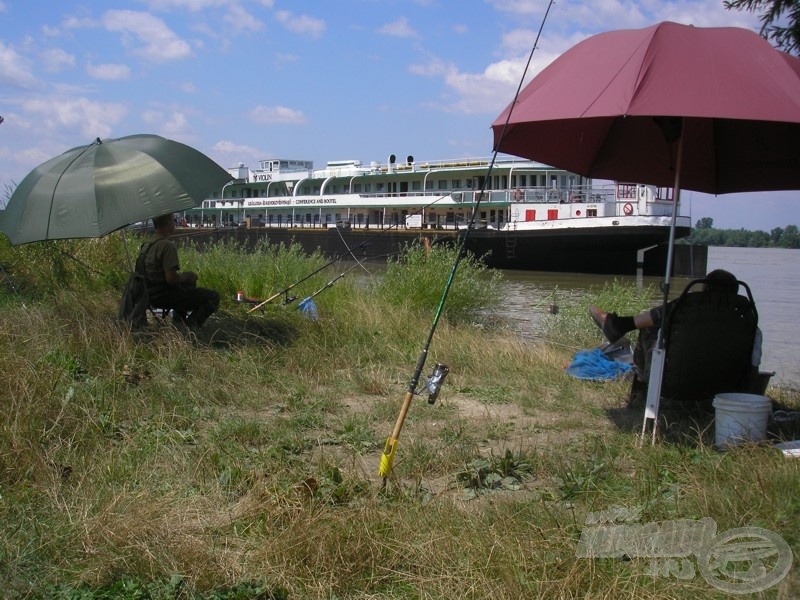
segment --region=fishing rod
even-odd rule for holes
[[[341,279],[349,272],[357,267],[362,266],[360,262],[354,265],[329,281],[322,287],[298,303],[297,309],[309,316],[314,320],[316,320],[318,316],[317,308],[313,300],[316,296],[327,289],[331,288],[337,281]]]
[[[301,279],[282,290],[274,294],[265,300],[262,301],[247,312],[251,313],[265,305],[280,296],[287,293],[300,284],[306,281],[318,273],[340,260],[345,256],[352,255],[355,250],[366,245],[366,241],[360,243],[347,253],[338,254],[328,262]]]
[[[281,295],[286,293],[298,285],[342,258],[343,257],[339,256],[337,258],[327,263],[310,274],[297,282],[264,300],[245,297],[243,292],[238,292],[235,300],[256,305],[247,312],[251,312],[276,298]],[[358,267],[363,267],[363,261],[356,260],[356,263],[331,280],[310,296],[304,299],[303,302],[310,300],[326,289],[331,287],[348,273]],[[287,296],[281,304],[288,305],[296,300],[297,296]],[[368,259],[376,259],[389,257],[397,253],[389,253],[381,255],[369,256]]]
[[[431,343],[459,265],[465,254],[467,240],[470,233],[474,228],[474,223],[497,157],[498,152],[495,148],[488,169],[487,176],[483,182],[448,278],[445,285],[430,328],[406,391],[401,409],[392,432],[387,439],[380,461],[378,473],[383,479],[383,486],[385,487],[387,479],[392,470],[401,431],[420,381]],[[429,395],[428,403],[433,405],[450,368],[438,362],[426,384]],[[552,4],[551,0],[545,14],[512,103],[512,110],[522,88],[524,80]],[[500,142],[505,133],[511,114],[511,109],[500,136]]]

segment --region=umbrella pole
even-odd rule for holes
[[[648,424],[652,420],[652,430],[651,443],[655,443],[656,438],[661,389],[666,357],[664,343],[664,327],[669,297],[671,274],[673,263],[674,246],[677,214],[679,209],[680,193],[680,179],[683,149],[683,135],[681,126],[681,133],[677,141],[677,154],[673,192],[674,198],[674,204],[671,218],[665,280],[664,280],[661,324],[658,331],[656,345],[652,353],[645,411],[640,441],[643,441],[647,433]]]
[[[127,261],[129,271],[133,273],[133,268],[130,255],[129,248],[127,242],[127,237],[125,233],[124,229],[120,229],[120,235],[122,236],[123,244]]]

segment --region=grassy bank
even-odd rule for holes
[[[646,557],[579,558],[580,535],[604,518],[620,523],[663,523],[710,518],[721,533],[738,527],[760,527],[778,534],[795,553],[792,572],[761,596],[786,599],[800,595],[800,465],[763,444],[720,453],[710,445],[714,429],[698,431],[683,422],[664,428],[665,438],[655,446],[637,444],[642,417],[625,409],[628,382],[591,383],[568,377],[563,370],[575,351],[601,342],[584,308],[591,301],[626,312],[648,306],[650,294],[614,283],[547,320],[542,342],[524,343],[503,325],[496,278],[473,263],[463,263],[431,348],[425,373],[438,361],[451,369],[437,404],[429,406],[422,395],[413,405],[402,433],[394,469],[385,486],[376,473],[383,444],[392,429],[451,264],[453,255],[437,248],[430,257],[416,249],[377,280],[358,285],[349,273],[316,297],[320,320],[310,321],[292,303],[270,305],[252,314],[231,299],[237,290],[261,298],[286,288],[323,266],[325,259],[264,246],[248,254],[235,247],[182,251],[182,264],[224,295],[222,309],[197,336],[186,336],[154,318],[147,332],[131,334],[114,318],[127,263],[118,235],[101,240],[0,248],[0,261],[8,275],[0,292],[0,585],[4,598],[125,598],[723,598],[729,595],[703,578],[696,557],[658,562]],[[285,294],[303,298],[326,286],[340,272],[335,264]],[[790,406],[800,406],[797,390],[769,388],[770,397]]]

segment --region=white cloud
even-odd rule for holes
[[[62,23],[63,29],[71,30],[72,29],[79,29],[92,28],[98,26],[98,24],[94,19],[83,17],[66,17]],[[49,27],[48,34],[54,35],[60,32]]]
[[[108,137],[111,133],[114,125],[120,122],[127,113],[127,108],[123,104],[95,102],[84,98],[39,98],[26,101],[21,104],[25,112],[37,117],[37,125],[41,126],[50,131],[63,132],[64,129],[77,130],[83,138],[90,139]]]
[[[141,116],[143,122],[153,129],[158,131],[166,137],[175,138],[180,138],[189,135],[191,131],[189,120],[186,115],[186,111],[180,108],[172,108],[166,107],[163,109],[154,109],[143,112]]]
[[[299,56],[293,54],[279,53],[275,53],[275,64],[279,66],[286,64],[295,63],[299,61]]]
[[[378,32],[382,34],[397,37],[416,37],[417,34],[409,24],[406,17],[400,17],[398,19],[379,28]]]
[[[431,102],[427,103],[428,108],[470,114],[496,111],[504,106],[514,89],[514,82],[519,76],[524,64],[520,61],[501,61],[489,66],[483,73],[473,74],[461,72],[455,65],[436,60],[423,65],[412,65],[408,70],[414,74],[431,78],[441,78],[447,91],[445,99],[437,105]]]
[[[536,38],[537,32],[531,29],[523,29],[519,28],[510,31],[503,34],[501,39],[502,49],[516,55],[521,54],[527,55],[530,51]]]
[[[240,144],[227,140],[220,140],[211,149],[211,151],[207,154],[219,164],[231,168],[237,166],[241,163],[247,166],[254,167],[258,166],[259,162],[269,155],[264,151],[252,146]]]
[[[111,81],[129,80],[131,76],[131,70],[127,65],[121,64],[101,64],[97,65],[89,64],[86,67],[87,74],[96,79]]]
[[[142,57],[151,62],[160,63],[187,58],[191,55],[191,49],[188,43],[177,36],[162,20],[144,12],[125,10],[112,10],[106,12],[103,17],[103,25],[110,31],[123,33],[123,44],[130,47],[132,53]]]
[[[229,7],[227,12],[223,18],[224,22],[232,29],[236,31],[250,31],[255,32],[265,30],[265,24],[260,20],[238,3],[234,3]]]
[[[275,12],[276,19],[288,30],[300,34],[307,34],[315,38],[320,37],[324,32],[326,27],[324,21],[303,15],[297,16],[290,12],[285,10]]]
[[[271,107],[263,106],[258,106],[253,109],[249,113],[252,120],[261,124],[277,124],[281,123],[296,124],[301,124],[307,121],[305,115],[300,111],[281,106],[275,106]]]
[[[153,126],[162,122],[163,118],[163,112],[155,110],[150,110],[142,113],[141,117],[144,122],[149,125]]]
[[[163,124],[162,129],[167,136],[178,136],[189,131],[190,127],[185,113],[177,111],[173,111],[169,116],[168,120]]]
[[[39,83],[38,79],[33,75],[30,61],[16,52],[13,48],[6,46],[0,40],[0,82],[15,87],[30,89],[36,87]]]
[[[64,68],[73,67],[76,61],[74,56],[61,49],[54,48],[43,51],[41,55],[42,60],[45,70],[49,72],[58,72]]]
[[[151,10],[160,10],[165,11],[173,9],[186,9],[195,12],[210,8],[225,6],[235,3],[230,0],[149,0],[147,4]]]

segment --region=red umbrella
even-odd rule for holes
[[[778,51],[753,32],[736,28],[699,28],[666,22],[642,29],[614,31],[596,35],[571,48],[535,77],[493,123],[495,149],[596,178],[631,181],[673,187],[677,207],[681,188],[715,194],[738,192],[800,189],[800,60]],[[643,431],[657,415],[665,355],[661,334],[653,355]],[[676,213],[674,209],[666,269],[664,304],[668,299]]]
[[[677,154],[674,143],[682,127],[684,144],[679,187],[712,194],[793,189],[800,189],[800,60],[776,50],[757,34],[740,28],[700,28],[667,22],[637,30],[621,30],[598,34],[570,48],[527,85],[516,100],[500,114],[492,125],[496,150],[525,157],[591,177],[670,186],[674,184]]]

